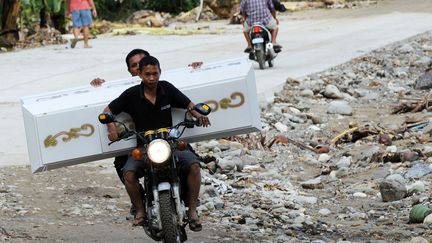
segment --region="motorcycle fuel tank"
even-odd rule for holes
[[[108,146],[107,129],[105,125],[99,123],[98,116],[111,100],[115,99],[126,89],[141,82],[138,77],[106,82],[103,86],[96,88],[89,85],[21,98],[28,151],[32,172],[38,172],[112,157],[126,153],[136,146],[134,140],[122,141]],[[254,70],[251,63],[247,60],[242,58],[204,64],[199,69],[183,68],[162,72],[160,80],[166,80],[172,83],[189,97],[194,103],[205,102],[211,106],[212,112],[209,116],[212,125],[206,128],[198,127],[186,130],[182,138],[190,142],[194,142],[257,131],[261,129]],[[185,110],[177,110],[173,109],[173,124],[183,120]],[[123,113],[117,118],[127,122],[132,129],[134,125],[128,115]]]

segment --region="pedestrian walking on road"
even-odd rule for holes
[[[82,29],[84,44],[84,48],[88,48],[92,47],[88,44],[90,28],[92,26],[93,22],[92,16],[97,18],[97,12],[93,0],[67,0],[66,11],[67,16],[72,17],[74,38],[71,42],[71,48],[75,48],[78,41],[78,37]]]

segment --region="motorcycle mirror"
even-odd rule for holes
[[[113,115],[108,113],[102,113],[100,114],[99,114],[98,118],[99,122],[103,124],[107,124],[110,123],[115,122],[115,119]]]
[[[211,113],[211,107],[208,105],[204,103],[200,103],[196,104],[193,108],[195,110],[199,113],[206,116]]]

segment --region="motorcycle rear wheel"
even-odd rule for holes
[[[255,54],[257,59],[257,61],[259,64],[260,69],[264,69],[265,67],[265,61],[266,63],[265,57],[264,50],[260,49],[262,50],[256,50]]]
[[[159,196],[160,208],[161,217],[163,233],[163,242],[170,243],[181,242],[180,231],[179,227],[176,222],[176,213],[175,208],[171,199],[170,191],[161,191]]]

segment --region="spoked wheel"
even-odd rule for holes
[[[161,217],[163,232],[163,242],[168,243],[178,243],[182,242],[180,235],[181,229],[177,224],[175,207],[174,206],[170,196],[170,191],[161,191],[159,196],[160,204],[160,209]]]

